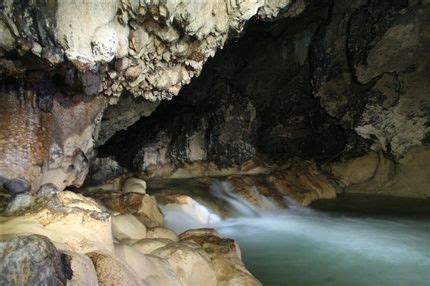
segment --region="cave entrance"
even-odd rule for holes
[[[313,94],[312,77],[316,68],[310,56],[314,38],[318,30],[328,17],[330,7],[326,2],[315,5],[299,16],[271,22],[264,22],[254,19],[248,24],[243,35],[228,42],[225,47],[206,63],[200,76],[192,80],[191,84],[183,88],[178,96],[169,101],[162,102],[148,117],[149,112],[129,127],[125,127],[137,119],[132,110],[135,105],[140,113],[145,103],[151,111],[154,104],[137,102],[133,105],[133,99],[126,96],[122,97],[119,104],[108,108],[106,114],[129,114],[130,122],[113,122],[109,119],[102,121],[102,144],[99,148],[99,157],[110,156],[132,172],[149,173],[155,168],[175,169],[180,167],[201,164],[208,165],[212,164],[222,168],[238,167],[245,165],[281,164],[291,158],[298,157],[304,160],[324,161],[339,156],[346,148],[348,132],[333,118],[328,115]],[[127,129],[119,131],[108,140],[107,139],[119,124]]]

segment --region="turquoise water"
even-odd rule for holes
[[[268,214],[262,217],[242,218],[226,221],[214,226],[223,236],[230,237],[238,241],[242,251],[242,257],[248,269],[265,285],[400,285],[430,286],[430,222],[400,219],[353,218],[346,216],[332,216],[317,212],[301,213],[288,213]]]
[[[213,195],[235,210],[236,217],[223,220],[204,206],[197,203],[189,209],[160,207],[164,213],[166,225],[178,232],[191,228],[212,227],[218,230],[222,236],[235,239],[240,245],[243,260],[250,272],[267,286],[281,286],[285,285],[302,286],[312,285],[355,286],[361,285],[372,286],[430,286],[430,219],[414,219],[402,217],[385,217],[369,214],[359,216],[340,212],[325,212],[297,206],[289,201],[289,209],[274,209],[270,204],[267,210],[256,209],[227,190],[225,186],[217,183],[210,188]]]

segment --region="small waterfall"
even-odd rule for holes
[[[218,204],[222,205],[222,209],[226,210],[228,217],[240,218],[253,217],[261,217],[280,210],[276,203],[271,199],[259,193],[255,186],[251,188],[253,194],[261,207],[257,207],[245,199],[233,192],[229,182],[225,181],[216,180],[208,186],[209,190],[208,194],[218,201]],[[184,204],[173,204],[159,205],[165,217],[165,222],[167,226],[178,232],[193,228],[209,227],[213,227],[223,221],[220,215],[214,210],[207,207],[196,199],[189,197]]]
[[[221,217],[206,207],[195,200],[189,197],[186,204],[173,204],[161,205],[159,206],[161,210],[165,217],[165,225],[179,233],[189,229],[205,227],[208,227],[212,225],[221,221]]]
[[[279,209],[272,200],[258,193],[254,194],[262,208],[258,208],[253,204],[233,192],[228,181],[213,181],[210,185],[198,190],[212,196],[214,200],[228,209],[234,217],[223,219],[212,210],[192,198],[186,205],[160,206],[165,215],[167,226],[181,232],[188,228],[213,227],[223,236],[232,238],[239,242],[245,264],[265,285],[299,285],[310,286],[316,285],[339,286],[348,285],[359,286],[363,285],[400,286],[406,285],[429,286],[430,276],[430,223],[428,219],[420,220],[412,220],[399,217],[352,216],[344,213],[328,213],[302,207],[293,201],[286,198],[288,209]],[[310,270],[303,275],[304,269]]]
[[[234,216],[258,216],[259,212],[252,204],[241,198],[237,195],[231,192],[229,184],[225,181],[215,181],[210,187],[211,194],[216,197],[220,199],[229,205],[232,212]]]
[[[230,184],[228,181],[221,181],[217,180],[211,184],[209,188],[212,196],[216,197],[230,206],[231,214],[236,217],[262,216],[263,215],[270,211],[278,210],[280,208],[271,199],[259,193],[256,187],[254,186],[251,188],[261,207],[257,207],[238,195],[232,192]]]

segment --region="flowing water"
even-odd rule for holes
[[[424,218],[418,219],[364,215],[354,215],[342,213],[328,213],[299,207],[288,201],[289,209],[278,209],[267,199],[266,209],[258,209],[230,192],[227,184],[216,181],[209,187],[211,195],[232,209],[234,218],[223,219],[195,200],[191,206],[170,208],[162,206],[167,226],[179,232],[189,228],[212,227],[218,230],[222,236],[229,237],[238,241],[242,251],[242,257],[248,269],[265,285],[349,285],[369,285],[430,286],[430,221]]]

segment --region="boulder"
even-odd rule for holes
[[[140,252],[132,247],[127,245],[119,244],[115,244],[115,253],[116,257],[120,259],[128,265],[137,273],[139,278],[144,285],[152,285],[179,286],[181,285],[175,273],[172,268],[167,261],[159,257],[149,255],[145,255]]]
[[[4,240],[0,240],[0,285],[67,285],[67,279],[72,278],[72,271],[70,268],[69,258],[65,255],[60,253],[53,244],[47,237],[39,235],[31,235],[29,236],[20,236],[14,237]]]
[[[131,246],[143,254],[149,254],[153,252],[155,250],[165,246],[173,242],[172,240],[164,238],[147,238],[137,241],[135,241]]]
[[[202,285],[213,286],[217,285],[217,281],[210,257],[197,245],[192,246],[188,243],[173,243],[167,245],[152,252],[152,254],[165,259],[171,266],[176,275],[183,285]]]
[[[50,239],[58,249],[79,253],[84,253],[97,250],[101,250],[109,252],[113,252],[113,242],[111,228],[111,218],[105,208],[92,199],[69,191],[62,191],[51,197],[41,197],[36,200],[34,204],[23,213],[15,213],[11,216],[6,216],[0,217],[1,229],[3,235],[13,235],[36,234],[44,235]]]
[[[163,215],[158,207],[155,197],[148,195],[144,195],[142,201],[142,205],[141,207],[137,213],[138,214],[140,219],[149,226],[162,226],[164,223],[164,219]]]
[[[113,255],[101,252],[91,252],[87,254],[91,259],[94,265],[97,275],[98,283],[101,285],[105,285],[114,286],[118,285],[131,286],[142,286],[144,285],[140,279],[138,274],[129,266],[125,263],[113,257]]]
[[[15,195],[11,201],[8,204],[3,214],[12,215],[15,213],[21,212],[27,208],[29,208],[34,202],[34,196],[28,193],[22,193]]]
[[[83,254],[74,253],[70,252],[65,253],[70,257],[70,261],[71,269],[73,273],[71,279],[67,283],[68,286],[98,286],[99,284],[97,278],[97,274],[95,269],[93,263],[89,257]]]
[[[100,193],[96,196],[102,196],[101,200],[104,205],[111,210],[118,213],[125,214],[129,213],[134,215],[140,220],[148,227],[157,226],[162,226],[164,223],[164,218],[157,205],[156,199],[152,196],[145,194],[133,192],[123,193],[117,193],[112,192],[108,193]]]
[[[147,238],[166,239],[168,239],[172,241],[178,241],[178,237],[176,233],[173,231],[167,228],[161,227],[152,227],[154,228],[149,228],[147,231]]]
[[[145,181],[138,178],[131,177],[133,178],[128,178],[124,183],[122,190],[125,193],[135,193],[146,194],[146,183]]]
[[[228,239],[222,239],[214,229],[196,229],[187,231],[179,235],[181,242],[194,242],[201,246],[209,256],[212,262],[217,279],[217,285],[238,285],[249,286],[253,285],[257,286],[262,285],[245,267],[241,259],[241,253],[238,245],[234,240]]]
[[[145,225],[139,221],[136,217],[130,214],[124,214],[120,215],[112,217],[112,233],[115,238],[119,240],[129,239],[133,240],[137,240],[145,238],[147,234],[147,230]]]

